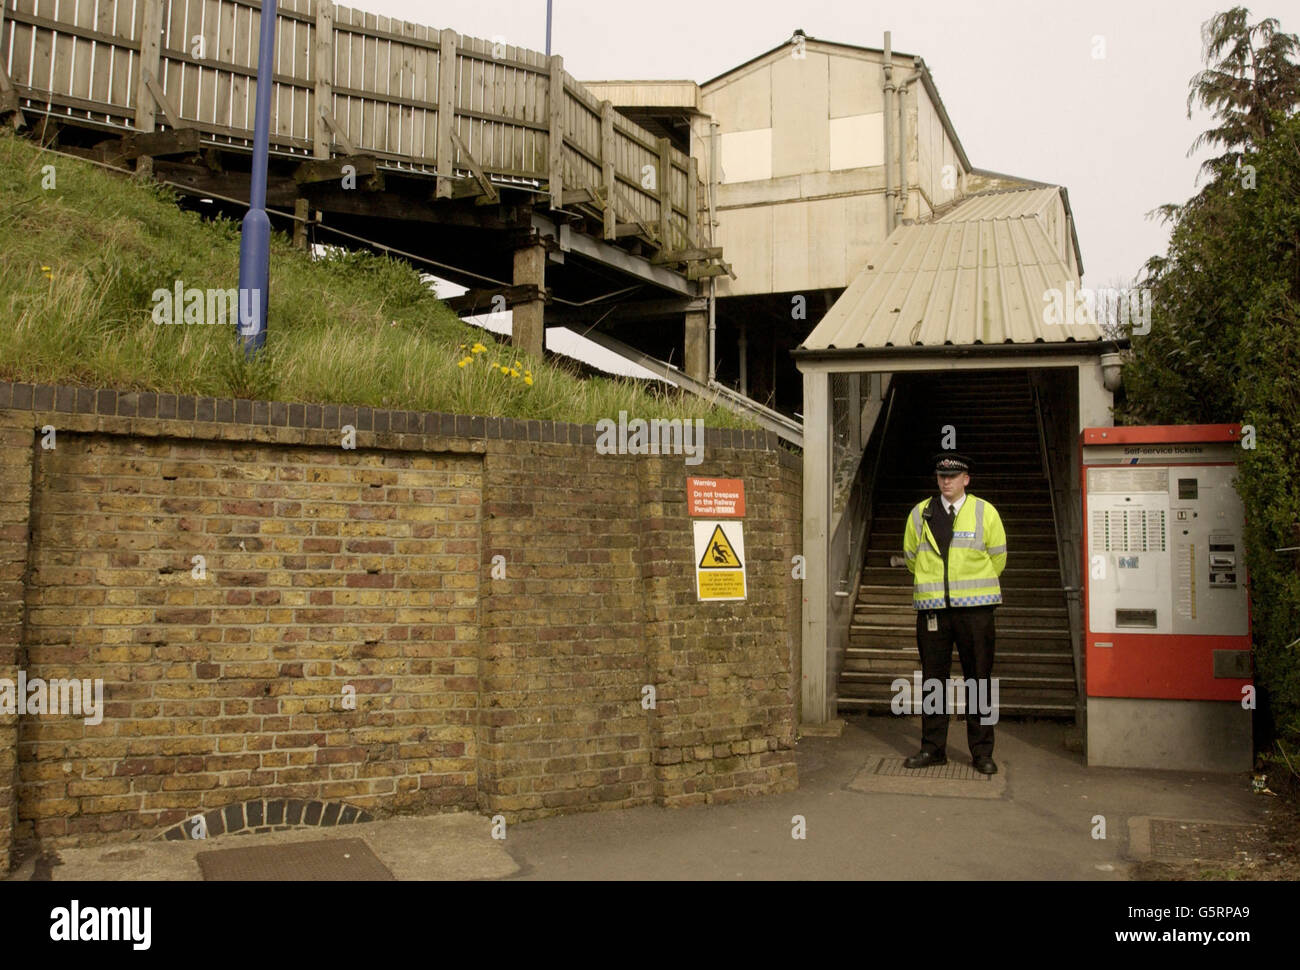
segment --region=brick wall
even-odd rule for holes
[[[97,726],[74,716],[0,715],[0,870],[15,842],[59,844],[156,835],[181,820],[260,798],[334,800],[378,814],[472,808],[516,820],[566,810],[714,801],[792,788],[799,590],[789,571],[800,523],[798,463],[766,434],[708,431],[704,464],[689,469],[679,457],[599,456],[592,427],[453,416],[0,384],[0,433],[7,447],[0,469],[0,678],[103,678],[106,711]],[[749,599],[743,603],[697,603],[684,487],[687,473],[745,478]],[[356,427],[356,449],[341,448],[341,426]],[[55,448],[40,444],[46,425],[56,428]],[[646,684],[657,692],[653,710],[641,704]]]
[[[35,438],[31,428],[0,426],[0,443],[4,459],[0,466],[0,678],[15,682],[21,657],[24,613],[24,584],[27,562],[33,452]],[[0,875],[8,870],[16,822],[17,738],[19,719],[16,713],[0,714]]]

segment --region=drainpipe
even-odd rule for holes
[[[884,34],[883,53],[884,149],[886,227],[888,235],[895,227],[893,176],[892,169],[892,115],[894,86],[893,81],[891,32],[887,30]]]
[[[719,181],[719,151],[720,147],[719,124],[715,121],[710,123],[710,175],[708,199],[709,203],[710,243],[716,245],[716,230],[719,224],[717,218],[717,189]],[[716,374],[716,277],[710,277],[709,316],[708,383],[714,382]]]
[[[901,224],[905,216],[908,191],[908,150],[906,96],[907,89],[922,77],[919,71],[898,86],[897,95],[899,134],[898,159],[899,169],[899,189],[895,205],[895,224]]]

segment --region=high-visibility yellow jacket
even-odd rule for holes
[[[999,578],[1006,564],[1006,535],[1000,516],[992,504],[968,493],[956,515],[945,574],[945,564],[925,513],[931,499],[918,503],[912,510],[906,525],[903,544],[906,565],[914,577],[913,603],[916,610],[935,610],[950,607],[967,607],[1002,603]],[[936,514],[944,514],[942,502],[935,500]],[[945,579],[948,595],[945,599]]]

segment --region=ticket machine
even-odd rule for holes
[[[1244,509],[1233,484],[1241,434],[1240,425],[1087,428],[1082,433],[1083,558],[1087,711],[1087,755],[1089,765],[1219,771],[1251,769],[1253,693],[1249,604],[1243,545]]]

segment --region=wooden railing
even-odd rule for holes
[[[671,251],[701,245],[696,162],[596,99],[563,69],[562,58],[311,0],[279,0],[270,141],[273,153],[327,158],[336,155],[373,155],[381,166],[451,180],[477,178],[497,185],[528,184],[544,190],[554,208],[579,205],[602,224],[605,239],[635,234]],[[251,148],[261,7],[259,0],[3,0],[0,25],[0,62],[24,110],[60,116],[100,128],[144,131],[196,128],[204,142],[246,151]]]

